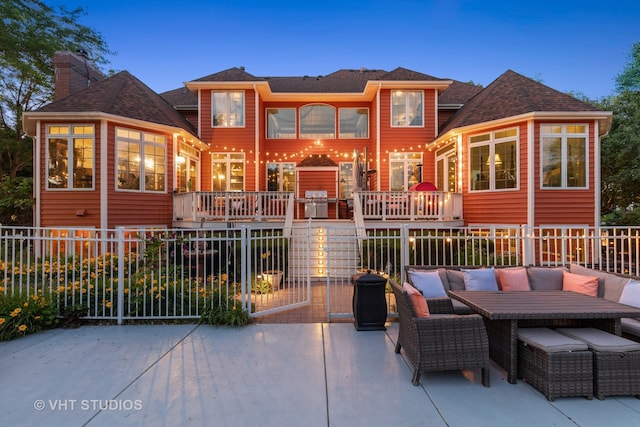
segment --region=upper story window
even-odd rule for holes
[[[244,127],[245,122],[244,91],[212,91],[212,127]]]
[[[335,138],[336,132],[336,121],[335,108],[331,106],[314,104],[301,107],[299,112],[300,116],[300,138],[305,139]]]
[[[47,178],[47,189],[94,189],[94,153],[95,131],[93,125],[79,124],[77,125],[50,125],[47,129],[47,163],[48,167]]]
[[[518,187],[517,177],[519,168],[517,152],[518,130],[514,129],[501,130],[473,136],[470,139],[470,191],[513,189]]]
[[[123,128],[116,128],[116,146],[117,190],[163,192],[166,188],[166,136]]]
[[[269,108],[266,110],[267,118],[267,138],[278,139],[296,139],[296,112],[295,108]]]
[[[391,126],[398,127],[423,127],[423,91],[404,91],[398,90],[391,92]]]
[[[540,127],[541,149],[541,168],[542,188],[587,188],[587,170],[588,158],[587,153],[588,125],[562,124],[545,124]]]
[[[339,138],[369,138],[369,110],[365,108],[339,108]]]
[[[389,187],[391,191],[404,191],[409,189],[413,185],[419,183],[420,175],[420,169],[423,163],[422,160],[422,153],[399,153],[395,152],[390,154],[389,160],[390,176],[390,185]]]

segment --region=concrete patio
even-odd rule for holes
[[[550,403],[538,392],[522,381],[515,385],[508,384],[502,370],[493,365],[490,389],[483,387],[477,377],[479,372],[451,372],[423,375],[420,387],[411,386],[411,371],[402,357],[393,353],[398,323],[389,323],[386,331],[357,332],[350,323],[300,323],[296,324],[255,324],[241,328],[187,325],[85,326],[75,329],[57,329],[0,344],[0,367],[3,386],[0,390],[0,418],[3,425],[100,426],[129,425],[176,426],[383,426],[387,425],[418,426],[635,426],[640,425],[640,400],[630,397],[609,397],[603,401],[578,398],[562,398]]]

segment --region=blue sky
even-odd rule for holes
[[[44,0],[50,6],[64,5],[69,9],[81,6],[87,13],[79,22],[100,32],[115,55],[109,58],[111,70],[127,70],[158,93],[181,87],[183,82],[237,66],[244,66],[247,72],[259,77],[272,76],[324,75],[345,68],[393,69],[403,67],[434,76],[488,85],[509,68],[561,91],[580,92],[593,99],[611,95],[615,88],[615,78],[630,60],[629,55],[633,43],[640,41],[640,1],[546,0],[534,1],[406,0],[245,1],[195,0],[174,1],[160,0]]]

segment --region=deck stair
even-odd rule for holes
[[[335,221],[321,221],[315,220],[304,227],[293,227],[291,237],[289,255],[289,274],[295,277],[304,277],[308,275],[312,278],[337,277],[349,277],[356,272],[359,259],[359,249],[356,237],[356,230],[352,222],[341,224]]]

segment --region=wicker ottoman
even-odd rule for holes
[[[603,399],[607,396],[620,395],[632,395],[640,399],[640,343],[593,328],[560,328],[556,331],[565,335],[585,342],[594,355],[594,394],[599,399]]]
[[[547,399],[551,401],[558,397],[582,396],[592,400],[593,394],[593,367],[592,354],[585,343],[554,331],[548,328],[524,328],[518,330],[518,377],[523,379],[544,394]]]

